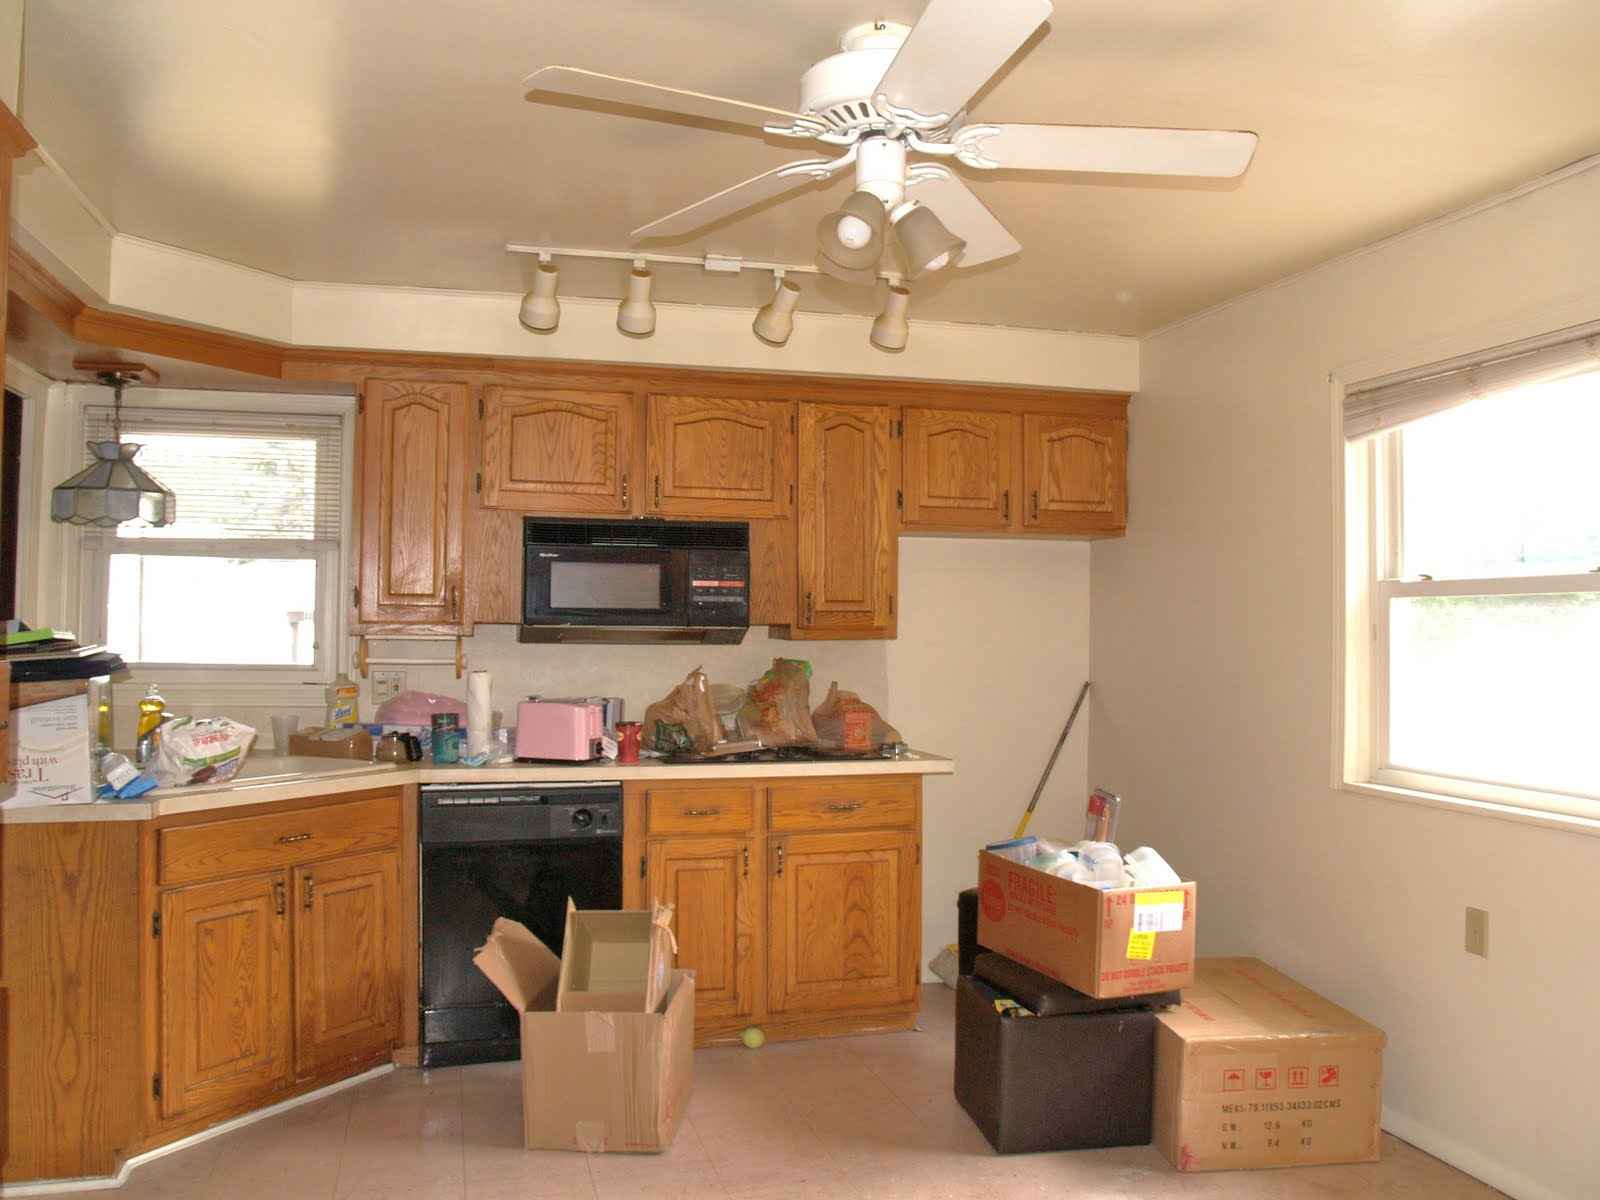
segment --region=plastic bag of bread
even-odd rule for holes
[[[665,697],[649,706],[646,710],[641,738],[642,747],[663,754],[709,751],[722,737],[721,726],[711,700],[709,681],[701,668],[697,667]]]
[[[243,762],[256,735],[253,728],[223,717],[195,718],[181,715],[160,725],[157,752],[149,771],[161,786],[166,787],[224,781],[233,777]]]
[[[817,743],[817,734],[812,722],[809,701],[809,684],[812,668],[808,661],[775,657],[772,667],[750,686],[736,716],[737,729],[742,739],[758,739],[765,746],[809,745]]]
[[[854,693],[840,690],[837,682],[833,682],[825,699],[812,715],[818,742],[824,748],[849,751],[870,750],[887,743],[899,743],[902,739],[898,731],[882,719],[877,710]]]

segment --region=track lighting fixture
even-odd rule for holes
[[[549,262],[541,262],[537,265],[532,287],[522,300],[519,313],[520,322],[527,329],[538,332],[551,332],[557,328],[560,318],[560,306],[557,297],[559,278],[559,268]]]
[[[891,352],[901,352],[907,344],[909,335],[908,314],[910,289],[905,286],[890,284],[884,308],[871,327],[870,341],[876,348]]]
[[[617,326],[620,331],[631,336],[645,337],[654,333],[656,322],[656,311],[651,296],[653,277],[647,266],[641,264],[634,267],[629,276],[626,296],[618,308]]]
[[[827,260],[847,270],[871,269],[879,260],[883,251],[886,214],[882,200],[868,190],[857,190],[848,197],[838,211],[826,215],[819,223],[817,233],[819,251]]]
[[[932,210],[921,204],[913,203],[900,209],[894,217],[894,228],[905,256],[910,277],[914,278],[924,271],[934,271],[948,266],[961,256],[967,243],[951,233]]]
[[[801,290],[800,285],[785,277],[780,277],[771,300],[758,311],[753,323],[753,331],[758,338],[769,345],[782,346],[787,342],[793,330],[794,316]]]

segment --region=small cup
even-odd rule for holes
[[[287,756],[291,753],[289,745],[290,739],[298,730],[300,717],[294,713],[286,715],[272,715],[270,718],[273,735],[274,753],[280,756]]]
[[[642,729],[642,723],[634,721],[624,721],[618,723],[616,727],[618,738],[618,762],[624,764],[637,764],[640,760],[640,745]]]

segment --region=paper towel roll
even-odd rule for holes
[[[476,670],[468,672],[467,691],[467,752],[469,756],[485,753],[491,749],[493,740],[491,698],[491,680],[489,671]]]

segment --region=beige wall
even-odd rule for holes
[[[923,961],[956,938],[956,893],[976,882],[976,854],[981,844],[1011,836],[1088,670],[1089,545],[1075,542],[928,538],[907,538],[900,539],[902,608],[898,639],[887,646],[889,717],[912,743],[956,758],[957,774],[926,779],[924,795]],[[1032,831],[1077,836],[1086,784],[1087,704],[1036,811]]]
[[[1150,840],[1201,886],[1201,952],[1258,954],[1382,1026],[1390,1037],[1385,1084],[1386,1127],[1523,1198],[1597,1195],[1593,1106],[1586,1097],[1600,1071],[1594,997],[1600,990],[1600,924],[1592,893],[1600,871],[1600,838],[1349,793],[1331,786],[1336,602],[1333,494],[1336,453],[1328,373],[1357,378],[1600,317],[1600,172],[1592,170],[1325,267],[1146,341],[1143,388],[1132,409],[1130,536],[1093,546],[1092,655],[1096,680],[1090,774],[1124,793],[1126,840]],[[1492,956],[1486,961],[1462,952],[1464,905],[1490,910]]]

